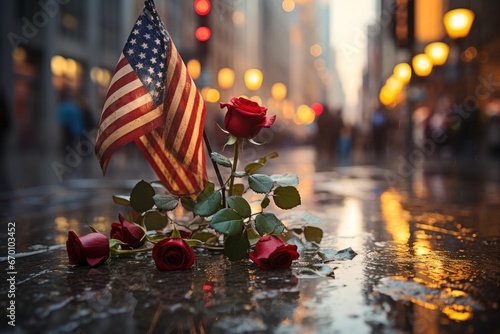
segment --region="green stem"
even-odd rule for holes
[[[239,151],[239,138],[234,144],[234,148],[233,161],[230,179],[230,181],[228,193],[229,196],[232,196],[233,192],[234,180],[234,174],[236,171],[238,159]]]

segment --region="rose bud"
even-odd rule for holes
[[[153,248],[152,252],[152,256],[155,262],[157,269],[161,271],[168,270],[177,270],[190,269],[194,262],[195,258],[194,250],[181,238],[166,238],[157,243]]]
[[[74,231],[68,231],[68,240],[66,241],[66,245],[69,261],[70,264],[83,265],[87,264],[93,267],[104,263],[109,257],[110,252],[109,247],[109,242],[106,236],[100,233],[94,232],[79,237]]]
[[[267,108],[261,106],[257,103],[244,98],[233,98],[227,103],[220,103],[220,108],[227,107],[228,110],[225,116],[224,122],[225,128],[228,132],[234,136],[250,139],[256,136],[260,131],[264,127],[268,128],[275,122],[276,116],[268,117],[266,116]]]
[[[126,244],[121,246],[129,246],[134,249],[141,247],[145,241],[144,234],[145,236],[145,231],[137,225],[133,224],[128,221],[120,214],[119,216],[120,223],[112,223],[111,227],[110,236],[113,239],[117,239],[121,241]]]
[[[289,268],[294,260],[298,259],[299,255],[297,252],[297,246],[286,244],[278,237],[274,235],[264,236],[259,239],[255,247],[254,251],[249,254],[251,260],[263,269],[280,269]]]

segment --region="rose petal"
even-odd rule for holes
[[[272,235],[268,236],[264,236],[259,239],[257,243],[253,252],[254,256],[259,259],[268,259],[271,254],[279,247],[285,245],[285,244],[279,237]]]
[[[152,255],[157,269],[161,271],[166,270],[170,270],[189,269],[194,263],[195,256],[193,251],[189,245],[182,239],[178,238],[166,238],[157,243],[153,248]]]
[[[265,117],[264,120],[259,126],[268,128],[272,126],[274,123],[276,119],[276,115],[275,115],[271,117]]]

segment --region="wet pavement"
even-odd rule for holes
[[[149,256],[143,255],[113,258],[110,265],[94,268],[69,266],[64,245],[69,229],[85,234],[87,223],[106,233],[121,208],[111,202],[111,194],[127,194],[139,178],[154,179],[153,175],[139,166],[129,167],[123,177],[98,177],[92,173],[74,176],[61,183],[21,189],[1,194],[2,204],[1,258],[7,255],[6,222],[16,221],[16,328],[9,327],[6,315],[0,322],[0,331],[24,333],[311,333],[500,333],[499,305],[500,301],[500,165],[483,165],[430,163],[415,169],[409,177],[393,180],[397,170],[374,166],[338,167],[326,172],[315,172],[313,150],[299,147],[270,162],[267,173],[293,172],[299,175],[302,206],[291,211],[277,213],[290,225],[310,213],[322,219],[317,224],[326,232],[320,247],[335,250],[351,247],[358,254],[351,260],[329,262],[335,277],[326,277],[298,274],[303,262],[299,261],[288,271],[262,271],[249,261],[231,263],[221,255],[198,250],[196,264],[189,271],[158,272]],[[0,282],[0,304],[4,313],[8,305],[8,282],[3,278]],[[8,264],[3,258],[2,271]]]

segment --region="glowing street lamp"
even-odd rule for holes
[[[412,59],[412,65],[415,75],[423,77],[427,76],[431,73],[433,66],[433,64],[431,58],[426,54],[416,54]]]
[[[406,63],[399,63],[394,67],[394,71],[393,72],[395,77],[405,84],[409,82],[411,78],[412,74],[412,71],[410,65]]]
[[[449,47],[447,44],[440,42],[435,42],[427,45],[424,50],[425,54],[426,54],[430,57],[433,64],[439,66],[439,65],[443,65],[446,61],[448,57],[449,51]]]
[[[200,76],[201,72],[201,66],[200,62],[196,59],[192,59],[187,62],[187,69],[188,73],[191,77],[193,80],[197,80]]]
[[[245,72],[244,76],[244,80],[246,87],[250,90],[258,90],[261,86],[263,79],[263,75],[261,71],[257,69],[250,69]]]
[[[274,84],[273,84],[271,88],[271,94],[273,98],[279,101],[283,100],[286,98],[287,92],[287,88],[285,84],[279,82]]]
[[[443,19],[444,21],[445,28],[449,37],[453,39],[466,37],[470,30],[472,24],[474,20],[474,13],[470,10],[462,8],[458,8],[450,11],[445,14]]]
[[[218,73],[218,84],[221,89],[229,89],[233,86],[235,77],[234,71],[230,68],[221,68]]]

